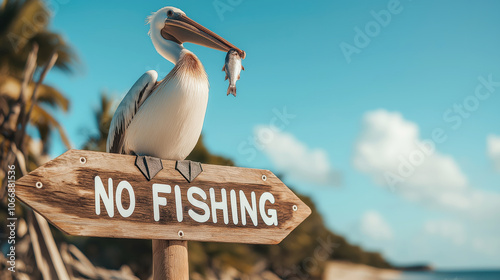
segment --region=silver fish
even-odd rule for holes
[[[226,74],[225,80],[229,80],[229,84],[227,92],[227,95],[232,94],[236,97],[236,81],[240,79],[240,74],[241,70],[245,70],[241,63],[241,57],[239,53],[236,49],[230,49],[227,54],[225,58],[225,64],[222,69]]]

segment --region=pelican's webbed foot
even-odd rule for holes
[[[157,174],[159,172],[163,169],[162,160],[159,158],[147,156],[141,156],[137,155],[136,158],[135,164],[142,173],[146,178],[149,181],[153,179]]]
[[[203,170],[200,162],[196,162],[188,160],[178,160],[176,163],[176,169],[188,182],[192,182]]]

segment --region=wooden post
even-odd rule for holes
[[[187,241],[161,240],[152,240],[153,258],[153,279],[156,280],[164,279],[169,280],[189,280],[188,250],[187,245]]]

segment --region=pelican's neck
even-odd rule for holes
[[[182,45],[172,41],[164,39],[159,32],[152,32],[151,37],[153,44],[157,52],[166,59],[176,65],[181,56],[186,50]]]

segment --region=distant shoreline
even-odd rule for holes
[[[369,266],[361,264],[356,264],[348,262],[335,261],[331,261],[326,264],[324,273],[323,280],[350,280],[354,279],[359,280],[394,280],[401,279],[402,270],[390,269],[382,269]]]
[[[408,272],[412,272],[431,271],[435,271],[435,268],[431,265],[414,265],[412,266],[398,266],[393,269],[395,269],[401,271]]]

